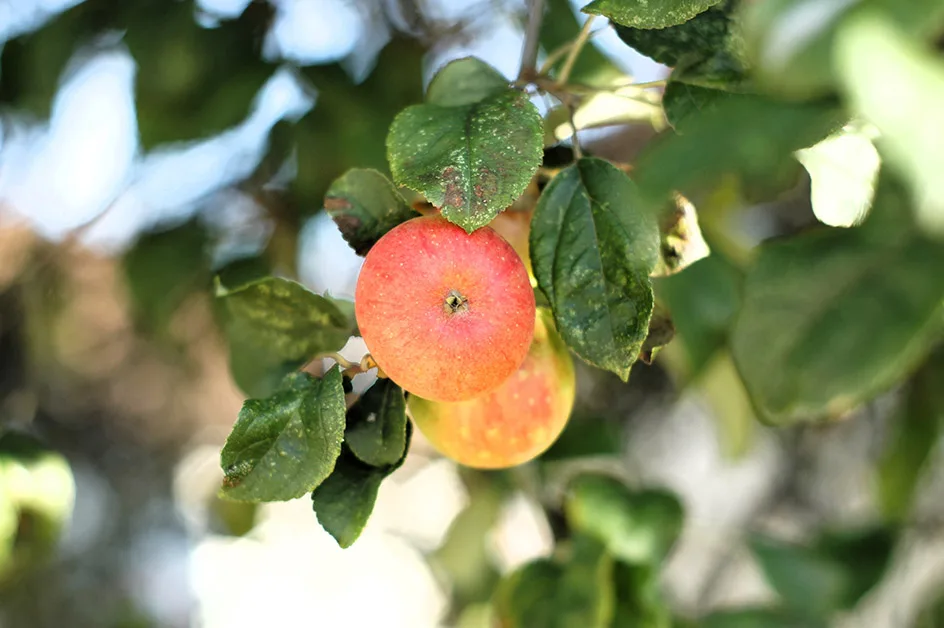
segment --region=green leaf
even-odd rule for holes
[[[895,0],[866,0],[859,2],[832,0],[817,3],[815,12],[805,0],[766,0],[762,2],[742,2],[739,21],[743,35],[745,54],[750,58],[755,80],[765,91],[795,98],[808,98],[833,92],[846,80],[861,81],[865,79],[844,69],[836,54],[839,33],[865,13],[870,13],[890,28],[898,28],[916,48],[930,43],[939,35],[944,19],[944,6],[937,0],[917,0],[906,2]],[[884,65],[894,65],[894,60],[867,46],[861,51],[867,56],[857,60],[874,71],[876,61]],[[888,70],[898,75],[900,69]]]
[[[600,544],[586,537],[577,537],[558,547],[558,555],[554,560],[540,559],[527,564],[503,579],[495,591],[494,606],[503,628],[529,628],[536,626],[551,628],[603,628],[611,625],[615,602],[612,578],[614,563]]]
[[[695,263],[678,274],[658,279],[654,283],[657,295],[671,313],[677,336],[676,342],[683,346],[690,376],[697,376],[715,354],[726,342],[731,325],[740,305],[741,273],[721,252],[715,251],[710,256]]]
[[[300,284],[284,278],[268,277],[231,290],[218,287],[217,297],[223,300],[230,317],[241,324],[261,342],[271,347],[273,352],[286,359],[310,358],[319,353],[335,351],[344,346],[353,331],[353,322],[342,301],[312,293]]]
[[[892,424],[888,445],[877,468],[879,501],[886,516],[895,520],[905,520],[909,515],[918,480],[938,441],[938,437],[944,430],[944,389],[939,384],[944,380],[944,351],[938,349],[915,375],[909,383],[904,402]]]
[[[771,423],[782,425],[804,420],[816,420],[839,415],[894,385],[923,359],[941,330],[941,301],[944,296],[944,275],[928,270],[944,265],[944,248],[926,239],[906,224],[894,230],[871,220],[862,227],[851,229],[823,229],[782,241],[763,245],[745,281],[743,305],[731,334],[734,360],[757,407]],[[900,217],[908,214],[888,183],[879,193],[873,212],[898,212]]]
[[[337,464],[331,475],[312,492],[313,509],[321,526],[333,536],[341,548],[348,548],[359,538],[372,512],[381,482],[387,475],[385,470],[367,465],[345,450],[338,459]]]
[[[713,6],[718,4],[723,0],[594,0],[583,8],[583,12],[604,16],[614,22],[625,26],[643,29],[662,29],[684,23]]]
[[[245,402],[236,423],[221,452],[221,466],[225,475],[222,491],[224,497],[244,501],[282,501],[297,498],[313,490],[330,474],[339,455],[344,429],[345,405],[341,374],[337,367],[333,367],[319,380],[305,373],[296,373],[289,376],[278,391],[266,399],[250,399]]]
[[[523,193],[542,160],[543,135],[541,117],[525,93],[512,89],[504,89],[476,103],[462,106],[445,107],[433,104],[414,105],[401,112],[391,126],[387,140],[388,156],[394,180],[423,194],[435,206],[441,208],[444,217],[470,232],[485,225]]]
[[[729,351],[719,351],[692,382],[701,397],[708,405],[716,425],[716,432],[722,454],[730,459],[744,456],[750,452],[758,429],[756,413]]]
[[[207,504],[210,517],[210,533],[217,535],[225,535],[237,537],[245,536],[255,527],[260,508],[258,503],[250,502],[241,502],[224,499],[217,494],[212,494]]]
[[[550,559],[540,559],[527,564],[513,572],[500,583],[495,592],[494,606],[503,628],[525,628],[529,626],[554,626],[557,620],[555,592],[563,570]]]
[[[440,69],[430,82],[426,92],[426,103],[449,107],[475,104],[496,93],[507,89],[510,81],[491,66],[475,57],[465,57],[450,62]]]
[[[209,279],[208,235],[205,228],[197,221],[191,221],[179,226],[144,234],[125,255],[122,263],[132,309],[136,320],[149,331],[159,331],[169,323],[172,316],[188,296],[205,285]]]
[[[501,514],[506,494],[505,487],[496,482],[493,474],[466,469],[463,477],[469,496],[467,505],[453,520],[441,545],[429,557],[429,561],[435,572],[443,574],[448,580],[454,607],[489,601],[500,575],[494,564],[492,540],[492,531]]]
[[[616,25],[616,33],[628,46],[662,64],[674,67],[684,61],[690,62],[712,58],[723,53],[727,56],[732,22],[730,0],[725,1],[711,8],[678,25],[654,29]],[[740,68],[739,64],[731,57],[730,62]]]
[[[2,482],[0,482],[0,582],[8,572],[12,571],[14,566],[12,559],[18,524],[18,512],[16,506],[7,494]]]
[[[402,458],[406,445],[406,436],[407,424],[405,399],[402,389],[389,379],[378,379],[358,400],[347,413],[347,426],[345,434],[345,442],[357,458],[370,465],[381,466],[394,464]]]
[[[796,97],[809,98],[835,91],[835,79],[831,55],[833,39],[838,23],[856,3],[841,1],[822,2],[822,10],[809,14],[802,24],[798,24],[795,16],[801,15],[807,5],[798,0],[768,0],[764,2],[742,3],[741,21],[746,53],[751,60],[755,78],[765,91]]]
[[[353,313],[347,302],[314,294],[296,282],[276,277],[267,277],[230,290],[217,283],[217,295],[223,308],[223,324],[229,344],[231,369],[235,380],[242,389],[252,396],[263,397],[273,392],[283,377],[319,354],[333,352],[342,348],[354,331]]]
[[[380,485],[384,479],[401,466],[407,455],[412,429],[407,426],[404,446],[400,457],[392,464],[381,466],[374,466],[366,464],[353,454],[348,447],[343,447],[334,470],[311,494],[312,507],[320,524],[338,543],[342,548],[350,547],[360,536],[372,512]]]
[[[848,126],[813,146],[796,152],[796,157],[808,172],[811,180],[811,201],[813,212],[820,221],[830,226],[847,227],[859,224],[865,219],[873,201],[880,164],[880,157],[873,144],[869,133],[865,129]]]
[[[632,181],[613,165],[600,159],[585,158],[559,173],[544,189],[532,219],[530,238],[530,253],[535,276],[553,311],[557,326],[566,343],[586,362],[613,372],[626,380],[646,337],[653,306],[652,286],[649,277],[657,261],[659,243],[657,226],[650,213],[642,207]]]
[[[603,418],[584,418],[575,416],[569,420],[561,435],[539,459],[543,462],[551,462],[575,458],[597,456],[618,456],[622,451],[623,430],[619,423]]]
[[[770,608],[750,608],[716,612],[702,619],[698,625],[702,628],[825,628],[828,624],[824,621],[812,621],[808,618],[799,618],[782,609]]]
[[[714,183],[720,174],[732,172],[751,178],[768,179],[787,163],[793,161],[793,152],[816,143],[840,127],[845,122],[843,110],[832,102],[797,103],[772,100],[758,95],[732,93],[696,115],[688,115],[679,134],[666,136],[652,143],[638,159],[634,177],[641,190],[659,204],[674,190],[685,191],[698,184]]]
[[[364,256],[378,239],[394,227],[418,215],[406,202],[390,181],[383,175],[375,170],[365,169],[352,169],[333,182],[327,192],[324,203],[325,209],[335,222],[345,240],[358,255]]]
[[[944,65],[939,57],[892,24],[879,13],[864,12],[846,20],[837,36],[836,60],[844,88],[855,111],[878,127],[881,133],[879,149],[888,162],[910,185],[920,226],[939,237],[944,236],[944,179],[940,176],[944,163],[944,148],[938,140],[944,132],[944,119],[940,115],[940,104],[944,98]],[[889,76],[893,82],[869,80],[865,73],[874,76]]]
[[[916,621],[915,628],[941,628],[944,624],[944,589],[938,593],[938,598],[930,601],[927,607],[923,609]]]
[[[686,119],[717,106],[718,102],[723,100],[730,95],[730,92],[714,88],[701,86],[678,80],[674,80],[670,77],[663,94],[662,103],[665,116],[668,123],[677,131],[681,132],[682,125]]]
[[[571,481],[565,505],[565,512],[569,523],[573,528],[600,540],[615,557],[629,564],[638,565],[650,564],[657,565],[664,559],[680,534],[683,522],[683,509],[677,498],[668,492],[656,490],[632,492],[615,478],[594,474],[584,474]]]
[[[674,628],[669,608],[662,597],[659,579],[660,566],[633,566],[618,562],[614,567],[614,580],[617,604],[614,620],[612,624],[613,628]]]
[[[895,540],[894,535],[886,529],[878,528],[838,534],[825,534],[807,547],[759,536],[751,540],[750,547],[769,583],[781,597],[785,605],[799,614],[815,618],[825,618],[835,611],[851,609],[880,580],[888,564]]]

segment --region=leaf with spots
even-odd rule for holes
[[[660,243],[657,225],[651,213],[640,203],[635,185],[624,173],[608,162],[594,158],[584,158],[561,172],[545,188],[535,210],[530,237],[530,251],[535,276],[553,311],[558,329],[570,348],[588,363],[613,372],[626,380],[647,335],[653,307],[653,291],[649,276],[657,263]]]
[[[718,4],[686,21],[662,28],[640,27],[616,23],[615,29],[618,36],[628,46],[662,64],[673,67],[684,63],[701,62],[713,60],[711,65],[740,66],[730,49],[733,42],[731,36],[733,24],[733,0],[727,0],[723,3]]]
[[[369,169],[352,169],[334,181],[327,192],[324,203],[325,208],[338,227],[343,237],[358,255],[364,256],[378,239],[394,227],[418,215],[407,203],[391,182],[379,172]]]
[[[503,91],[509,86],[509,80],[491,66],[474,57],[467,57],[452,61],[439,70],[430,83],[426,93],[426,103],[444,106],[462,106],[476,103],[499,91]]]
[[[312,507],[322,527],[331,534],[342,548],[350,547],[360,536],[372,512],[380,486],[383,480],[401,466],[407,454],[412,433],[412,429],[407,422],[405,426],[403,448],[399,457],[393,464],[378,466],[366,464],[351,452],[347,446],[343,447],[335,468],[331,475],[312,492]]]
[[[411,106],[400,113],[391,126],[387,141],[388,157],[395,182],[422,193],[434,206],[441,208],[444,217],[469,232],[484,226],[522,194],[542,161],[543,134],[540,114],[523,91],[505,88],[473,104],[447,107],[429,103]]]
[[[321,379],[316,379],[305,373],[295,373],[287,377],[278,391],[264,399],[250,399],[245,402],[236,423],[221,452],[221,465],[225,475],[221,495],[239,501],[284,501],[299,497],[313,490],[330,474],[340,453],[345,423],[345,404],[340,371],[335,366]]]
[[[231,371],[238,385],[251,396],[266,396],[274,391],[281,377],[297,368],[318,354],[336,351],[342,348],[354,331],[353,309],[348,302],[315,294],[296,282],[276,277],[267,277],[230,290],[217,283],[217,295],[222,311],[222,323],[229,343]]]
[[[604,16],[616,23],[626,26],[644,29],[660,29],[681,24],[721,2],[721,0],[594,0],[583,8],[583,12]]]
[[[393,464],[402,457],[406,444],[406,427],[407,423],[405,398],[402,389],[390,379],[378,379],[348,411],[345,441],[357,458],[370,465],[381,466]]]

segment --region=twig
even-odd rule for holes
[[[576,43],[576,40],[572,40],[555,49],[549,53],[538,72],[538,76],[547,76],[555,64],[572,50]],[[587,38],[589,40],[607,30],[606,28],[601,28],[594,31],[590,32]]]
[[[572,131],[571,138],[572,148],[575,160],[580,160],[583,155],[578,136],[577,128],[575,122],[576,107],[571,103],[567,105],[570,126]]]
[[[591,14],[585,22],[573,44],[563,65],[557,80],[557,85],[562,86],[566,84],[574,67],[576,61],[579,55],[589,38],[591,31],[591,27],[595,17]]]
[[[540,29],[543,19],[545,0],[531,0],[522,53],[521,65],[519,71],[518,80],[530,81],[536,74],[536,65],[538,53]]]

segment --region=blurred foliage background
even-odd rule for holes
[[[944,356],[938,348],[907,381],[843,412],[842,421],[772,428],[759,422],[727,345],[755,248],[762,241],[862,219],[862,181],[844,184],[842,164],[865,162],[856,172],[879,167],[869,133],[852,133],[833,148],[764,163],[765,147],[797,142],[797,117],[770,104],[762,126],[732,110],[688,131],[702,150],[650,152],[644,175],[652,186],[689,179],[710,255],[677,275],[656,280],[657,297],[671,312],[676,336],[651,365],[637,364],[628,383],[578,363],[578,407],[564,436],[536,463],[497,474],[460,469],[438,457],[417,435],[406,464],[382,485],[374,515],[358,544],[343,552],[317,524],[307,500],[257,507],[218,500],[220,448],[245,396],[232,379],[254,380],[253,364],[231,364],[212,298],[214,276],[227,285],[272,273],[298,279],[316,291],[351,297],[359,263],[321,208],[329,183],[353,166],[387,170],[384,141],[393,115],[422,98],[425,83],[445,61],[474,53],[511,78],[517,76],[526,8],[520,0],[318,0],[17,0],[0,4],[0,525],[0,623],[1,627],[296,626],[487,626],[494,611],[522,626],[592,626],[604,614],[617,626],[944,626],[944,460],[941,455]],[[652,141],[685,129],[685,117],[712,107],[715,87],[739,82],[743,56],[756,60],[751,79],[781,97],[833,103],[837,81],[850,101],[871,103],[862,81],[885,83],[893,101],[918,103],[910,114],[865,106],[901,132],[886,139],[894,164],[932,200],[941,198],[925,163],[940,152],[940,60],[941,8],[929,1],[843,33],[848,54],[831,57],[832,36],[848,3],[744,2],[745,34],[717,57],[677,56],[651,31],[609,27],[601,18],[570,76],[584,98],[573,118],[586,151],[628,164]],[[584,18],[565,0],[547,0],[541,58],[577,37]],[[568,162],[568,115],[551,96],[534,97],[547,119],[547,168]],[[718,47],[738,3],[724,1],[683,38],[697,50]],[[887,21],[931,42],[930,62],[899,46]],[[620,94],[612,80],[662,81],[669,67],[664,116],[657,89]],[[592,476],[563,495],[570,479],[587,470],[621,477],[626,485]],[[869,58],[854,37],[860,34],[880,52]],[[364,348],[355,337],[344,351],[356,360]],[[828,215],[837,206],[858,206],[859,214]]]

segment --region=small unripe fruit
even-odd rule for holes
[[[566,424],[572,410],[575,394],[575,377],[573,363],[566,346],[556,332],[547,310],[539,310],[533,343],[527,357],[516,373],[497,389],[479,398],[462,402],[448,403],[431,401],[410,395],[407,405],[417,427],[439,452],[461,464],[472,467],[493,469],[511,467],[531,460],[546,450],[559,436]]]
[[[517,370],[527,354],[534,332],[535,302],[528,274],[519,256],[504,239],[487,226],[470,233],[438,216],[424,216],[407,221],[388,232],[371,248],[360,271],[355,296],[355,312],[359,330],[374,360],[389,378],[409,392],[436,401],[459,401],[474,398],[496,388]]]

